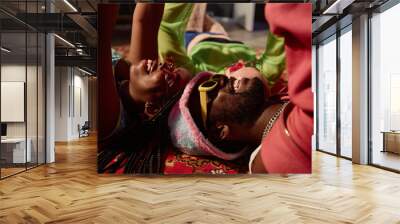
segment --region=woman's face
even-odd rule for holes
[[[143,103],[148,105],[152,105],[154,111],[161,108],[170,98],[183,89],[191,77],[190,73],[184,68],[176,68],[170,65],[162,64],[149,60],[143,60],[137,65],[132,65],[130,69],[130,80],[129,91],[131,96],[135,102]]]

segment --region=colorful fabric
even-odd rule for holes
[[[225,73],[226,68],[239,61],[243,61],[247,63],[251,63],[263,74],[270,84],[275,84],[279,79],[285,67],[284,39],[277,37],[272,34],[268,34],[266,48],[261,57],[257,59],[255,50],[241,43],[224,43],[212,41],[202,41],[193,47],[188,56],[184,46],[184,33],[192,8],[192,4],[184,4],[180,3],[174,4],[167,3],[165,6],[163,17],[160,27],[158,39],[160,57],[163,59],[169,57],[173,58],[178,66],[182,66],[193,72],[193,74],[200,73],[189,84],[185,89],[180,101],[173,108],[169,116],[169,125],[171,132],[171,137],[173,144],[183,152],[192,155],[212,155],[225,160],[233,160],[243,155],[246,150],[235,153],[226,153],[212,145],[204,136],[197,126],[190,113],[188,106],[189,97],[197,81],[205,77],[209,77],[211,74],[206,72]]]
[[[186,26],[190,17],[193,8],[193,4],[173,3],[166,3],[164,9],[163,15],[158,34],[158,46],[159,56],[162,62],[168,58],[172,58],[177,66],[185,68],[191,72],[191,74],[195,74],[194,66],[186,52],[184,41]]]
[[[256,55],[255,50],[251,48],[244,44],[238,43],[223,43],[211,41],[202,41],[195,45],[192,49],[189,56],[191,59],[195,67],[195,71],[198,73],[202,71],[209,71],[224,74],[227,67],[239,61],[239,60],[246,61],[256,61]]]
[[[197,90],[198,84],[208,79],[213,73],[203,72],[197,75],[188,83],[180,99],[171,110],[168,119],[168,125],[170,130],[171,140],[174,146],[181,150],[183,152],[190,155],[204,155],[208,156],[212,155],[225,160],[233,160],[243,155],[247,151],[246,148],[236,153],[226,153],[214,146],[203,134],[197,125],[191,114],[189,107],[189,100],[192,93]]]
[[[285,52],[284,48],[285,44],[284,38],[276,36],[270,32],[268,32],[265,50],[261,57],[257,59],[255,63],[255,67],[263,74],[268,81],[272,87],[279,79],[281,75],[285,68]]]
[[[248,158],[242,158],[238,160],[230,161],[222,160],[214,157],[198,156],[189,155],[181,152],[175,148],[171,148],[168,153],[166,159],[163,173],[167,175],[176,174],[240,174],[248,172],[247,164]]]
[[[208,71],[219,73],[225,73],[225,69],[238,61],[242,61],[251,64],[261,72],[268,81],[270,85],[274,85],[281,75],[285,68],[284,39],[276,36],[270,33],[267,33],[267,38],[266,47],[260,58],[257,58],[256,50],[242,43],[223,43],[212,41],[202,41],[193,47],[189,55],[195,67],[195,72]]]
[[[207,32],[202,32],[190,31],[186,31],[185,34],[185,48],[187,49],[190,42],[197,36],[201,34],[206,34],[217,35],[221,35],[221,33]]]
[[[311,4],[291,4],[287,3],[281,4],[275,3],[266,5],[265,14],[270,26],[271,31],[276,34],[285,38],[285,48],[287,60],[288,86],[288,93],[291,104],[287,106],[283,114],[278,119],[268,135],[262,141],[261,157],[265,168],[269,173],[311,173],[311,138],[313,131],[313,96],[311,90],[311,21],[312,9]]]
[[[274,84],[279,78],[285,67],[285,59],[284,38],[278,37],[270,33],[267,34],[267,40],[265,50],[259,59],[256,56],[256,51],[244,44],[240,43],[224,43],[212,41],[202,41],[195,45],[189,55],[185,48],[185,32],[186,26],[191,14],[193,4],[175,3],[166,3],[163,16],[158,35],[159,54],[161,59],[164,60],[168,57],[173,58],[178,66],[184,67],[194,74],[205,71],[217,73],[225,73],[225,69],[229,66],[241,60],[247,62],[251,62],[263,74],[270,84]]]

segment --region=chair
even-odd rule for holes
[[[85,122],[80,128],[80,125],[78,125],[79,138],[84,137],[90,136],[89,135],[90,126],[89,121],[85,121]]]

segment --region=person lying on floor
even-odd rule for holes
[[[132,64],[131,69],[129,92],[132,99],[139,104],[149,104],[162,108],[161,99],[170,97],[181,90],[191,78],[200,72],[205,71],[220,73],[225,73],[228,67],[238,67],[232,65],[242,61],[256,69],[247,69],[242,72],[238,73],[247,77],[262,74],[258,77],[272,85],[278,80],[285,67],[284,52],[284,40],[271,34],[267,35],[266,50],[260,58],[256,58],[256,51],[244,44],[230,39],[223,28],[210,29],[214,32],[196,32],[187,42],[188,51],[185,47],[185,38],[186,28],[192,12],[193,4],[170,4],[166,3],[164,8],[162,4],[146,5],[137,4],[134,17],[130,55],[129,60]],[[171,73],[163,73],[164,75],[157,76],[158,66],[165,63],[169,58],[175,70]],[[157,20],[156,16],[162,14],[154,12],[163,11],[162,16]],[[262,71],[256,73],[255,70]],[[155,66],[158,62],[162,63]]]
[[[154,136],[145,135],[145,131],[137,133],[146,118],[156,115],[168,99],[180,92],[194,74],[205,69],[214,72],[223,71],[230,65],[237,63],[228,69],[228,73],[238,70],[238,77],[245,76],[251,77],[258,76],[262,80],[268,80],[273,83],[284,68],[283,39],[268,34],[267,49],[260,59],[256,58],[255,51],[242,43],[231,41],[227,38],[222,41],[207,39],[203,39],[193,46],[191,52],[188,56],[184,47],[183,36],[193,4],[166,4],[165,8],[159,4],[142,4],[138,3],[134,12],[131,48],[129,60],[132,63],[129,80],[122,80],[119,90],[122,104],[122,114],[120,125],[107,140],[108,144],[104,144],[106,149],[99,154],[99,172],[143,172],[143,169],[131,168],[137,165],[133,160],[141,161],[141,164],[146,163],[139,158],[140,153],[149,156],[148,152],[142,153],[132,150],[132,147],[139,147],[143,144],[128,144],[133,139],[155,139]],[[263,73],[254,68],[244,68],[244,64],[237,61],[247,61],[252,62],[253,66],[259,68]],[[228,159],[236,159],[239,155],[218,157]],[[162,21],[157,20],[157,15],[162,15]],[[123,169],[129,164],[130,169]],[[172,58],[172,62],[168,62],[168,58]],[[215,35],[209,32],[209,36]],[[142,111],[146,115],[142,117]]]
[[[182,149],[189,154],[201,155],[212,154],[219,157],[237,155],[242,154],[245,146],[257,145],[250,158],[249,169],[251,173],[267,172],[272,173],[311,173],[311,138],[313,131],[313,97],[311,91],[311,4],[267,4],[265,8],[266,19],[270,23],[271,31],[278,35],[285,37],[287,58],[288,86],[289,99],[274,98],[265,95],[264,85],[259,78],[244,78],[239,80],[209,73],[201,73],[188,84],[179,103],[172,110],[169,116],[169,123],[172,139],[175,146]],[[196,148],[195,144],[203,146]],[[296,20],[295,24],[290,22]]]

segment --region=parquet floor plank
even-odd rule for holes
[[[400,223],[400,175],[372,167],[353,164],[349,161],[318,152],[313,153],[313,175],[258,175],[250,176],[244,175],[215,177],[197,176],[153,176],[97,175],[96,170],[96,139],[94,136],[77,141],[56,144],[56,163],[42,166],[0,181],[0,223],[166,223]]]

